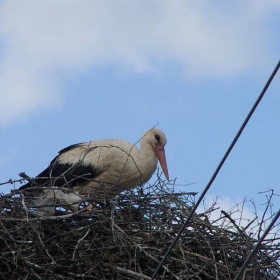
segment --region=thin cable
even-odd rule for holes
[[[243,123],[231,144],[225,154],[215,171],[206,187],[205,188],[188,217],[180,229],[172,243],[169,247],[166,253],[159,264],[151,278],[151,280],[155,279],[160,269],[164,264],[168,256],[175,245],[178,241],[182,233],[186,227],[196,210],[199,205],[215,179],[231,151],[234,146],[242,133],[244,129],[251,117],[261,100],[273,79],[277,72],[280,66],[280,61],[279,61],[271,75],[268,80],[261,93],[253,106]]]
[[[238,280],[242,274],[248,264],[255,254],[259,248],[262,242],[273,226],[274,224],[280,216],[280,209],[275,215],[273,219],[266,230],[263,234],[252,251],[243,264],[241,268],[238,273],[234,279],[234,280]]]

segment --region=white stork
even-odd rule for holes
[[[20,190],[36,186],[52,186],[68,188],[82,195],[91,194],[100,198],[109,197],[117,194],[124,190],[130,189],[143,184],[149,180],[155,171],[157,166],[157,161],[159,160],[164,174],[167,180],[169,180],[164,148],[167,141],[165,135],[161,130],[153,128],[144,134],[140,141],[141,151],[135,145],[126,141],[109,139],[72,145],[60,151],[58,155],[53,159],[48,167],[30,182],[20,187]]]

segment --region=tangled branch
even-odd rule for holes
[[[128,191],[116,196],[113,200],[102,203],[95,203],[93,208],[89,212],[88,203],[83,202],[78,212],[71,212],[58,205],[54,216],[44,217],[38,216],[30,206],[29,197],[25,196],[23,192],[16,192],[0,197],[0,246],[1,250],[0,261],[1,279],[146,279],[150,279],[155,269],[193,207],[195,198],[195,193],[177,193],[159,177],[157,182],[152,186],[139,187],[133,191]],[[220,210],[215,201],[211,206],[202,213],[195,214],[176,245],[170,254],[165,264],[159,272],[158,279],[233,279],[258,240],[258,230],[253,235],[251,228],[259,227],[260,232],[270,216],[270,205],[260,220],[248,221],[248,226],[241,226],[238,219],[232,217],[234,210],[228,212],[222,209],[219,221],[211,221],[211,214]],[[274,233],[269,236],[261,246],[257,254],[244,273],[244,279],[278,279],[280,273],[279,232],[275,226]],[[93,202],[90,197],[84,197],[83,201]],[[271,193],[268,202],[272,200],[273,193]]]

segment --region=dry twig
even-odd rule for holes
[[[47,217],[32,217],[33,210],[30,206],[30,195],[23,196],[24,192],[18,192],[0,197],[0,263],[1,279],[125,279],[150,279],[166,250],[173,240],[185,219],[192,209],[194,201],[193,194],[175,193],[160,179],[152,186],[138,188],[132,192],[125,192],[120,195],[111,203],[96,204],[92,212],[87,212],[84,207],[77,213],[70,213],[62,208],[58,208],[55,216]],[[223,219],[227,221],[216,224],[208,216],[218,209],[213,205],[203,213],[194,216],[159,273],[158,279],[182,280],[187,279],[233,279],[256,243],[258,230],[255,235],[247,234],[246,226],[240,229],[239,220],[234,220],[231,212],[223,212]],[[257,254],[246,270],[245,279],[262,279],[277,280],[280,274],[279,231],[270,236],[261,246]],[[265,214],[258,224],[262,227],[267,218]]]

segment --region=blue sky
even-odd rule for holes
[[[166,149],[170,178],[183,185],[197,182],[189,186],[176,186],[179,191],[196,191],[201,193],[275,66],[280,58],[280,2],[275,0],[259,1],[162,1],[39,1],[35,0],[21,1],[0,1],[0,82],[1,86],[0,103],[0,133],[1,139],[0,182],[18,178],[18,173],[24,171],[30,176],[35,176],[47,166],[60,149],[68,145],[86,141],[108,138],[124,139],[135,143],[148,129],[157,124],[166,134],[168,141]],[[266,197],[258,192],[274,189],[280,195],[280,151],[279,147],[280,129],[280,73],[278,73],[266,95],[221,171],[209,192],[208,199],[218,196],[227,208],[246,198],[253,199],[259,208]],[[0,186],[2,192],[7,193],[13,185]],[[274,204],[279,206],[280,198],[275,197]]]

